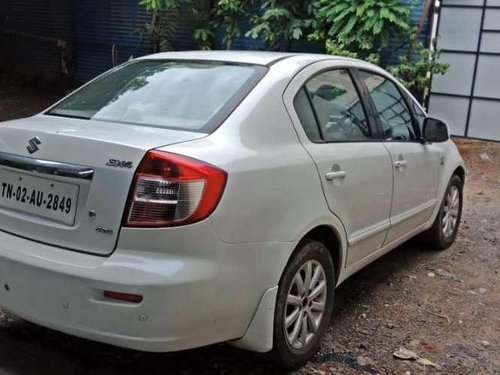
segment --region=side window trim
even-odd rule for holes
[[[420,143],[421,134],[412,106],[408,102],[408,97],[406,93],[402,91],[398,83],[389,77],[379,72],[376,72],[366,68],[356,69],[358,76],[360,85],[362,85],[366,91],[368,100],[369,100],[373,113],[373,118],[377,125],[379,141],[380,140],[384,142],[405,143]],[[412,127],[417,137],[413,140],[399,141],[401,140],[385,140],[383,137],[383,132],[381,122],[376,110],[376,107],[372,97],[364,81],[359,77],[359,73],[361,71],[381,77],[387,80],[393,84],[396,88],[401,96],[405,105],[410,115]]]
[[[302,90],[305,94],[309,105],[313,114],[316,125],[318,129],[321,140],[321,143],[327,143],[325,140],[324,133],[323,135],[323,130],[320,125],[319,118],[315,107],[313,104],[310,94],[306,88],[306,83],[304,83],[299,91]]]
[[[421,140],[422,138],[422,131],[419,120],[417,118],[417,113],[415,108],[415,104],[412,102],[417,101],[411,97],[408,93],[404,92],[404,96],[407,102],[408,102],[412,105],[409,105],[412,118],[413,122],[413,127],[417,129],[417,140]],[[426,111],[422,111],[425,116],[427,116],[427,115]]]
[[[357,78],[353,72],[354,68],[347,66],[335,66],[337,67],[323,69],[314,73],[303,83],[295,95],[296,96],[301,92],[299,91],[304,90],[310,107],[314,115],[315,121],[318,128],[322,141],[320,142],[314,141],[307,137],[312,143],[322,144],[347,143],[365,143],[380,142],[379,135],[379,130],[376,122],[371,115],[372,110],[369,106],[370,102],[366,97],[367,93],[363,92],[357,81]],[[341,70],[346,71],[349,75],[361,103],[361,107],[365,115],[369,128],[370,134],[370,138],[357,140],[325,140],[320,124],[316,109],[313,104],[308,91],[306,88],[306,84],[312,79],[317,76],[329,72],[338,71]]]
[[[353,78],[354,83],[357,89],[360,94],[361,99],[365,108],[365,112],[367,113],[373,140],[379,141],[383,140],[381,127],[378,118],[376,109],[373,101],[369,92],[368,88],[364,82],[361,78],[359,74],[360,69],[351,67],[349,69]]]

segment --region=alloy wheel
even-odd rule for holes
[[[303,350],[307,345],[315,336],[319,328],[324,317],[324,313],[327,296],[327,283],[324,269],[320,263],[314,260],[309,260],[298,270],[293,279],[287,295],[286,305],[284,313],[284,324],[285,336],[289,345],[296,350]]]
[[[458,221],[459,210],[460,206],[459,190],[456,185],[451,185],[448,189],[446,195],[443,209],[442,228],[443,233],[446,238],[451,237],[454,231]]]

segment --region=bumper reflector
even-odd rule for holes
[[[131,294],[105,290],[103,294],[104,294],[104,297],[111,299],[119,300],[134,303],[138,303],[142,302],[143,298],[143,296],[141,295]]]

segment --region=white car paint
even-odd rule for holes
[[[133,165],[137,166],[143,158],[145,151],[169,143],[183,142],[206,136],[201,133],[186,132],[140,126],[128,126],[125,131],[124,126],[101,121],[96,127],[84,120],[43,115],[38,115],[31,118],[4,122],[0,128],[0,151],[8,154],[30,156],[26,148],[30,138],[37,136],[44,141],[35,158],[50,161],[61,161],[75,165],[91,166],[95,170],[91,190],[90,181],[52,176],[54,180],[74,183],[80,186],[79,204],[75,225],[70,227],[51,222],[37,217],[0,209],[0,227],[3,231],[26,237],[44,243],[52,243],[62,247],[86,252],[106,255],[113,251],[117,240],[123,211],[135,169],[115,168],[105,165],[110,158],[132,161]],[[96,237],[95,228],[98,224],[114,230],[113,236],[100,235]],[[95,219],[88,217],[87,211],[106,206]]]
[[[29,139],[37,135],[44,142],[36,158],[92,167],[96,171],[93,181],[77,181],[81,188],[76,226],[70,227],[58,225],[36,217],[0,209],[0,287],[0,306],[28,320],[71,334],[116,345],[147,351],[174,351],[227,341],[244,348],[262,352],[272,349],[272,332],[277,285],[288,260],[299,242],[307,233],[319,226],[330,227],[337,239],[338,284],[380,256],[432,225],[449,180],[456,169],[465,167],[452,141],[436,144],[387,144],[383,142],[330,144],[326,152],[308,140],[293,107],[293,98],[303,83],[312,75],[327,68],[360,67],[389,77],[384,71],[372,65],[354,60],[321,55],[213,51],[156,54],[147,59],[206,60],[268,65],[269,71],[219,128],[210,135],[205,134],[40,115],[0,124],[0,152],[30,157],[26,148]],[[227,172],[228,180],[222,199],[209,218],[193,224],[168,228],[129,228],[120,226],[135,168],[150,148],[187,156],[213,165]],[[145,298],[138,304],[108,300],[101,295],[104,290],[140,294]],[[337,162],[347,174],[346,180],[326,181],[323,176]],[[110,158],[133,161],[134,169],[118,169],[104,165]],[[393,162],[402,153],[408,160],[407,173],[393,170]],[[103,236],[95,232],[96,225],[111,228],[113,236]],[[98,212],[95,219],[86,214],[92,208]],[[65,177],[51,176],[55,180],[68,181]]]

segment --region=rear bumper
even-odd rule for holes
[[[171,251],[163,244],[164,252],[131,249],[138,243],[151,243],[153,232],[146,230],[123,230],[118,249],[108,258],[81,254],[41,244],[0,232],[0,306],[29,321],[70,334],[106,343],[139,350],[160,352],[181,350],[239,338],[244,336],[264,292],[277,284],[281,273],[279,269],[285,264],[291,243],[257,244],[226,244],[219,241],[214,234],[210,221],[192,226],[198,237],[186,236],[185,230],[169,230],[171,242],[175,248]],[[103,297],[103,290],[109,290],[144,295],[143,301],[138,304],[110,300]],[[179,249],[181,237],[185,240]],[[205,237],[200,241],[199,234]]]

